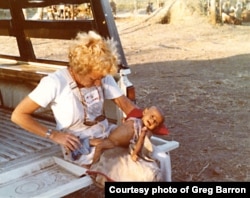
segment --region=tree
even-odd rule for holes
[[[210,0],[210,20],[212,24],[216,24],[216,0]]]

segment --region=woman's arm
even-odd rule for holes
[[[123,95],[119,97],[114,99],[114,101],[118,107],[122,108],[121,109],[126,115],[131,112],[134,108],[138,108],[133,102],[124,95]]]
[[[32,114],[38,109],[40,108],[40,106],[32,100],[27,96],[27,97],[22,100],[15,109],[12,114],[11,119],[12,121],[21,127],[30,132],[42,137],[46,137],[46,134],[49,128],[43,125],[33,118]],[[65,148],[73,151],[73,150],[77,149],[80,144],[80,142],[78,138],[73,135],[68,133],[64,133],[54,130],[52,130],[52,132],[49,138],[56,143],[60,144],[65,147]]]

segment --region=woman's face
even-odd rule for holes
[[[86,87],[86,88],[94,86],[100,86],[101,84],[101,80],[103,77],[103,75],[95,72],[91,72],[93,73],[90,73],[86,75],[82,75],[74,73],[74,76],[75,80],[77,83],[79,87]]]

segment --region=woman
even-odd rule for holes
[[[92,143],[91,140],[98,138],[102,139],[107,137],[117,126],[109,123],[103,114],[104,99],[112,99],[119,108],[126,114],[130,112],[136,107],[122,92],[111,75],[117,74],[117,66],[119,62],[119,58],[116,47],[116,43],[112,40],[108,39],[104,39],[99,35],[92,31],[88,33],[82,33],[78,34],[69,50],[69,67],[61,69],[43,78],[35,89],[25,98],[18,105],[15,109],[12,114],[11,120],[25,129],[37,135],[48,138],[61,145],[65,159],[83,166],[89,167],[92,162],[95,147],[91,147]],[[57,125],[55,129],[50,129],[40,123],[33,118],[31,114],[41,107],[46,107],[51,106]],[[73,157],[72,152],[84,146],[85,152],[79,156]],[[132,132],[133,123],[126,122],[128,130]],[[128,141],[133,136],[128,135]]]

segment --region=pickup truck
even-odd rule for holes
[[[41,78],[58,69],[67,66],[67,44],[78,32],[93,30],[105,37],[113,37],[119,44],[119,51],[121,58],[121,62],[116,79],[119,86],[132,101],[135,101],[135,89],[133,85],[129,80],[128,76],[131,71],[127,64],[119,36],[108,0],[0,0],[0,7],[0,124],[0,197],[61,197],[65,196],[70,197],[74,197],[74,192],[81,192],[81,197],[86,195],[87,188],[94,184],[89,176],[83,176],[86,170],[69,163],[63,160],[60,147],[49,140],[41,138],[25,131],[10,121],[10,116],[12,111],[16,106],[39,82]],[[122,120],[123,114],[116,106],[106,101],[105,108],[105,113],[110,122],[118,123]],[[55,127],[55,122],[50,109],[39,109],[34,115],[34,117],[50,127]],[[167,152],[178,147],[178,142],[170,142],[154,137],[153,142],[162,147],[163,150]],[[92,189],[92,193],[98,193],[98,191]],[[51,47],[52,42],[57,47]]]

